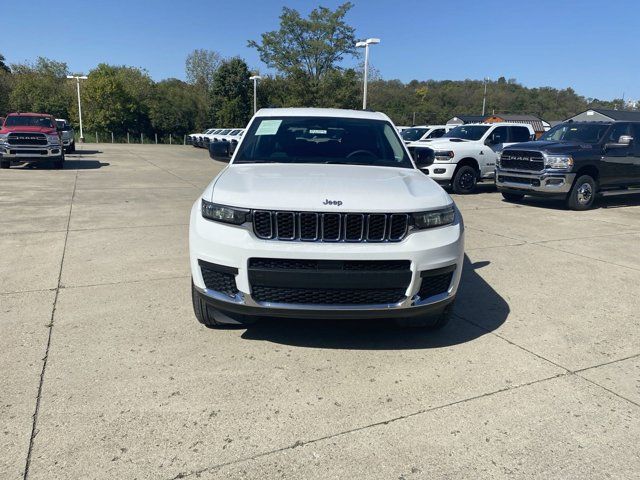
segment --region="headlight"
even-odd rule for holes
[[[573,166],[574,162],[572,156],[558,155],[545,155],[545,166],[549,168],[556,169],[569,169]]]
[[[207,219],[214,221],[239,225],[247,221],[249,213],[249,210],[230,207],[209,202],[203,199],[202,201],[201,208],[202,216]]]
[[[453,205],[451,205],[443,209],[425,212],[415,213],[413,214],[414,226],[419,229],[425,229],[437,227],[454,223],[455,216],[455,209]]]
[[[0,142],[6,142],[8,139],[8,134],[0,134]]]
[[[440,161],[448,161],[454,157],[454,152],[452,151],[436,151],[435,154],[435,160]]]
[[[60,139],[58,135],[46,135],[48,143],[59,143]]]

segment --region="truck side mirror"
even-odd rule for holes
[[[209,144],[209,154],[212,159],[218,161],[229,162],[231,157],[231,146],[229,141],[223,140],[218,141],[214,141]]]
[[[409,150],[414,161],[416,165],[419,169],[428,167],[433,164],[434,160],[434,151],[429,148],[411,147]]]
[[[605,150],[624,148],[628,147],[633,141],[633,137],[628,135],[623,135],[619,137],[618,142],[606,143],[605,146]]]

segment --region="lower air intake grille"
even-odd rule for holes
[[[255,301],[263,302],[297,304],[334,305],[394,304],[400,302],[404,297],[405,290],[400,288],[391,289],[301,289],[259,286],[253,286],[252,291],[252,296]]]
[[[451,283],[453,276],[453,271],[450,272],[437,275],[427,276],[422,277],[422,285],[417,295],[423,300],[433,296],[447,292]]]
[[[200,261],[201,272],[206,288],[226,295],[232,297],[234,297],[238,292],[238,290],[235,279],[235,274],[230,272],[234,269],[232,269],[208,263],[209,262]]]

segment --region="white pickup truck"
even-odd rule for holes
[[[461,194],[473,193],[478,182],[487,179],[493,179],[495,175],[496,162],[504,147],[516,143],[526,142],[534,139],[535,133],[529,124],[500,122],[496,123],[466,124],[455,127],[440,138],[425,142],[411,142],[409,147],[420,168],[433,179],[442,185],[450,186],[454,193]]]
[[[418,169],[389,118],[384,114],[365,111],[303,108],[280,108],[258,110],[231,156],[228,140],[212,142],[209,151],[212,159],[229,163],[204,191],[192,207],[190,223],[190,253],[194,312],[198,320],[211,328],[227,323],[247,323],[258,317],[396,319],[404,325],[440,328],[448,321],[462,271],[464,251],[464,228],[461,215],[449,195]]]

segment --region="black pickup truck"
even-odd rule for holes
[[[591,208],[597,195],[605,196],[626,193],[640,187],[640,122],[566,122],[553,127],[536,141],[511,145],[504,149],[497,163],[496,174],[496,186],[507,201],[519,201],[526,195],[549,197],[564,199],[570,209],[583,210]]]

